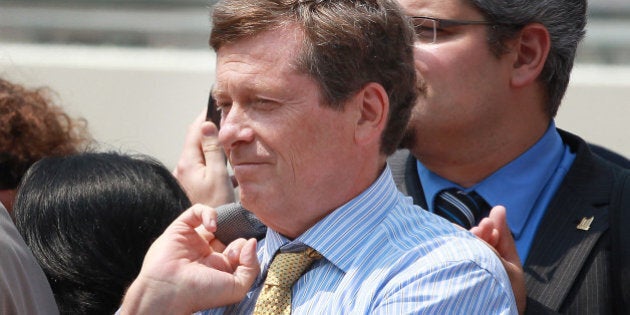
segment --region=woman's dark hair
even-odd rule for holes
[[[171,173],[160,163],[146,156],[127,156],[116,153],[85,153],[64,157],[47,157],[34,164],[26,173],[19,187],[14,210],[14,218],[17,227],[38,260],[48,278],[61,314],[113,314],[119,306],[126,289],[138,274],[145,254],[151,244],[176,217],[191,204],[185,193]]]

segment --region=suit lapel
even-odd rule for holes
[[[414,204],[418,205],[424,209],[428,209],[427,203],[421,183],[419,178],[416,159],[409,153],[405,162],[405,185],[408,195],[412,197]]]
[[[427,204],[419,178],[416,160],[407,149],[400,149],[388,158],[388,163],[391,169],[392,175],[398,189],[405,195],[412,197],[414,205],[415,204],[427,210]]]
[[[608,208],[602,208],[598,209],[586,204],[582,198],[574,196],[572,198],[562,201],[558,199],[550,207],[538,230],[528,257],[524,267],[527,291],[529,297],[554,310],[558,310],[574,283],[592,249],[601,236],[608,228]],[[593,218],[588,231],[580,230],[576,227],[585,218]]]
[[[527,260],[524,266],[527,291],[529,297],[554,310],[558,311],[572,287],[591,251],[601,236],[608,228],[608,211],[609,195],[612,185],[610,169],[601,165],[591,153],[584,142],[575,136],[562,132],[563,140],[572,148],[577,148],[576,159],[550,204],[542,220],[535,237]],[[592,218],[589,229],[585,231],[577,228],[578,224],[584,219]]]

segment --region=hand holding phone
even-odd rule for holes
[[[207,110],[206,117],[206,121],[210,121],[214,123],[218,129],[220,128],[221,112],[217,110],[216,103],[215,99],[212,96],[212,89],[211,89],[208,100]]]

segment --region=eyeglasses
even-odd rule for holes
[[[454,20],[420,16],[411,17],[416,35],[417,35],[418,40],[424,43],[435,43],[439,34],[447,28],[458,26],[471,25],[494,25],[495,23],[487,21]]]

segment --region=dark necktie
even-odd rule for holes
[[[458,224],[466,229],[469,229],[477,224],[479,220],[489,212],[490,208],[488,204],[480,195],[473,191],[466,193],[454,188],[452,188],[443,190],[436,195],[434,203],[434,213],[439,215],[454,223]]]
[[[273,259],[270,266],[261,292],[257,300],[253,314],[256,315],[274,315],[278,314],[289,315],[291,312],[291,291],[293,285],[310,266],[315,260],[323,258],[318,252],[308,247],[305,251],[290,253],[278,253]]]

